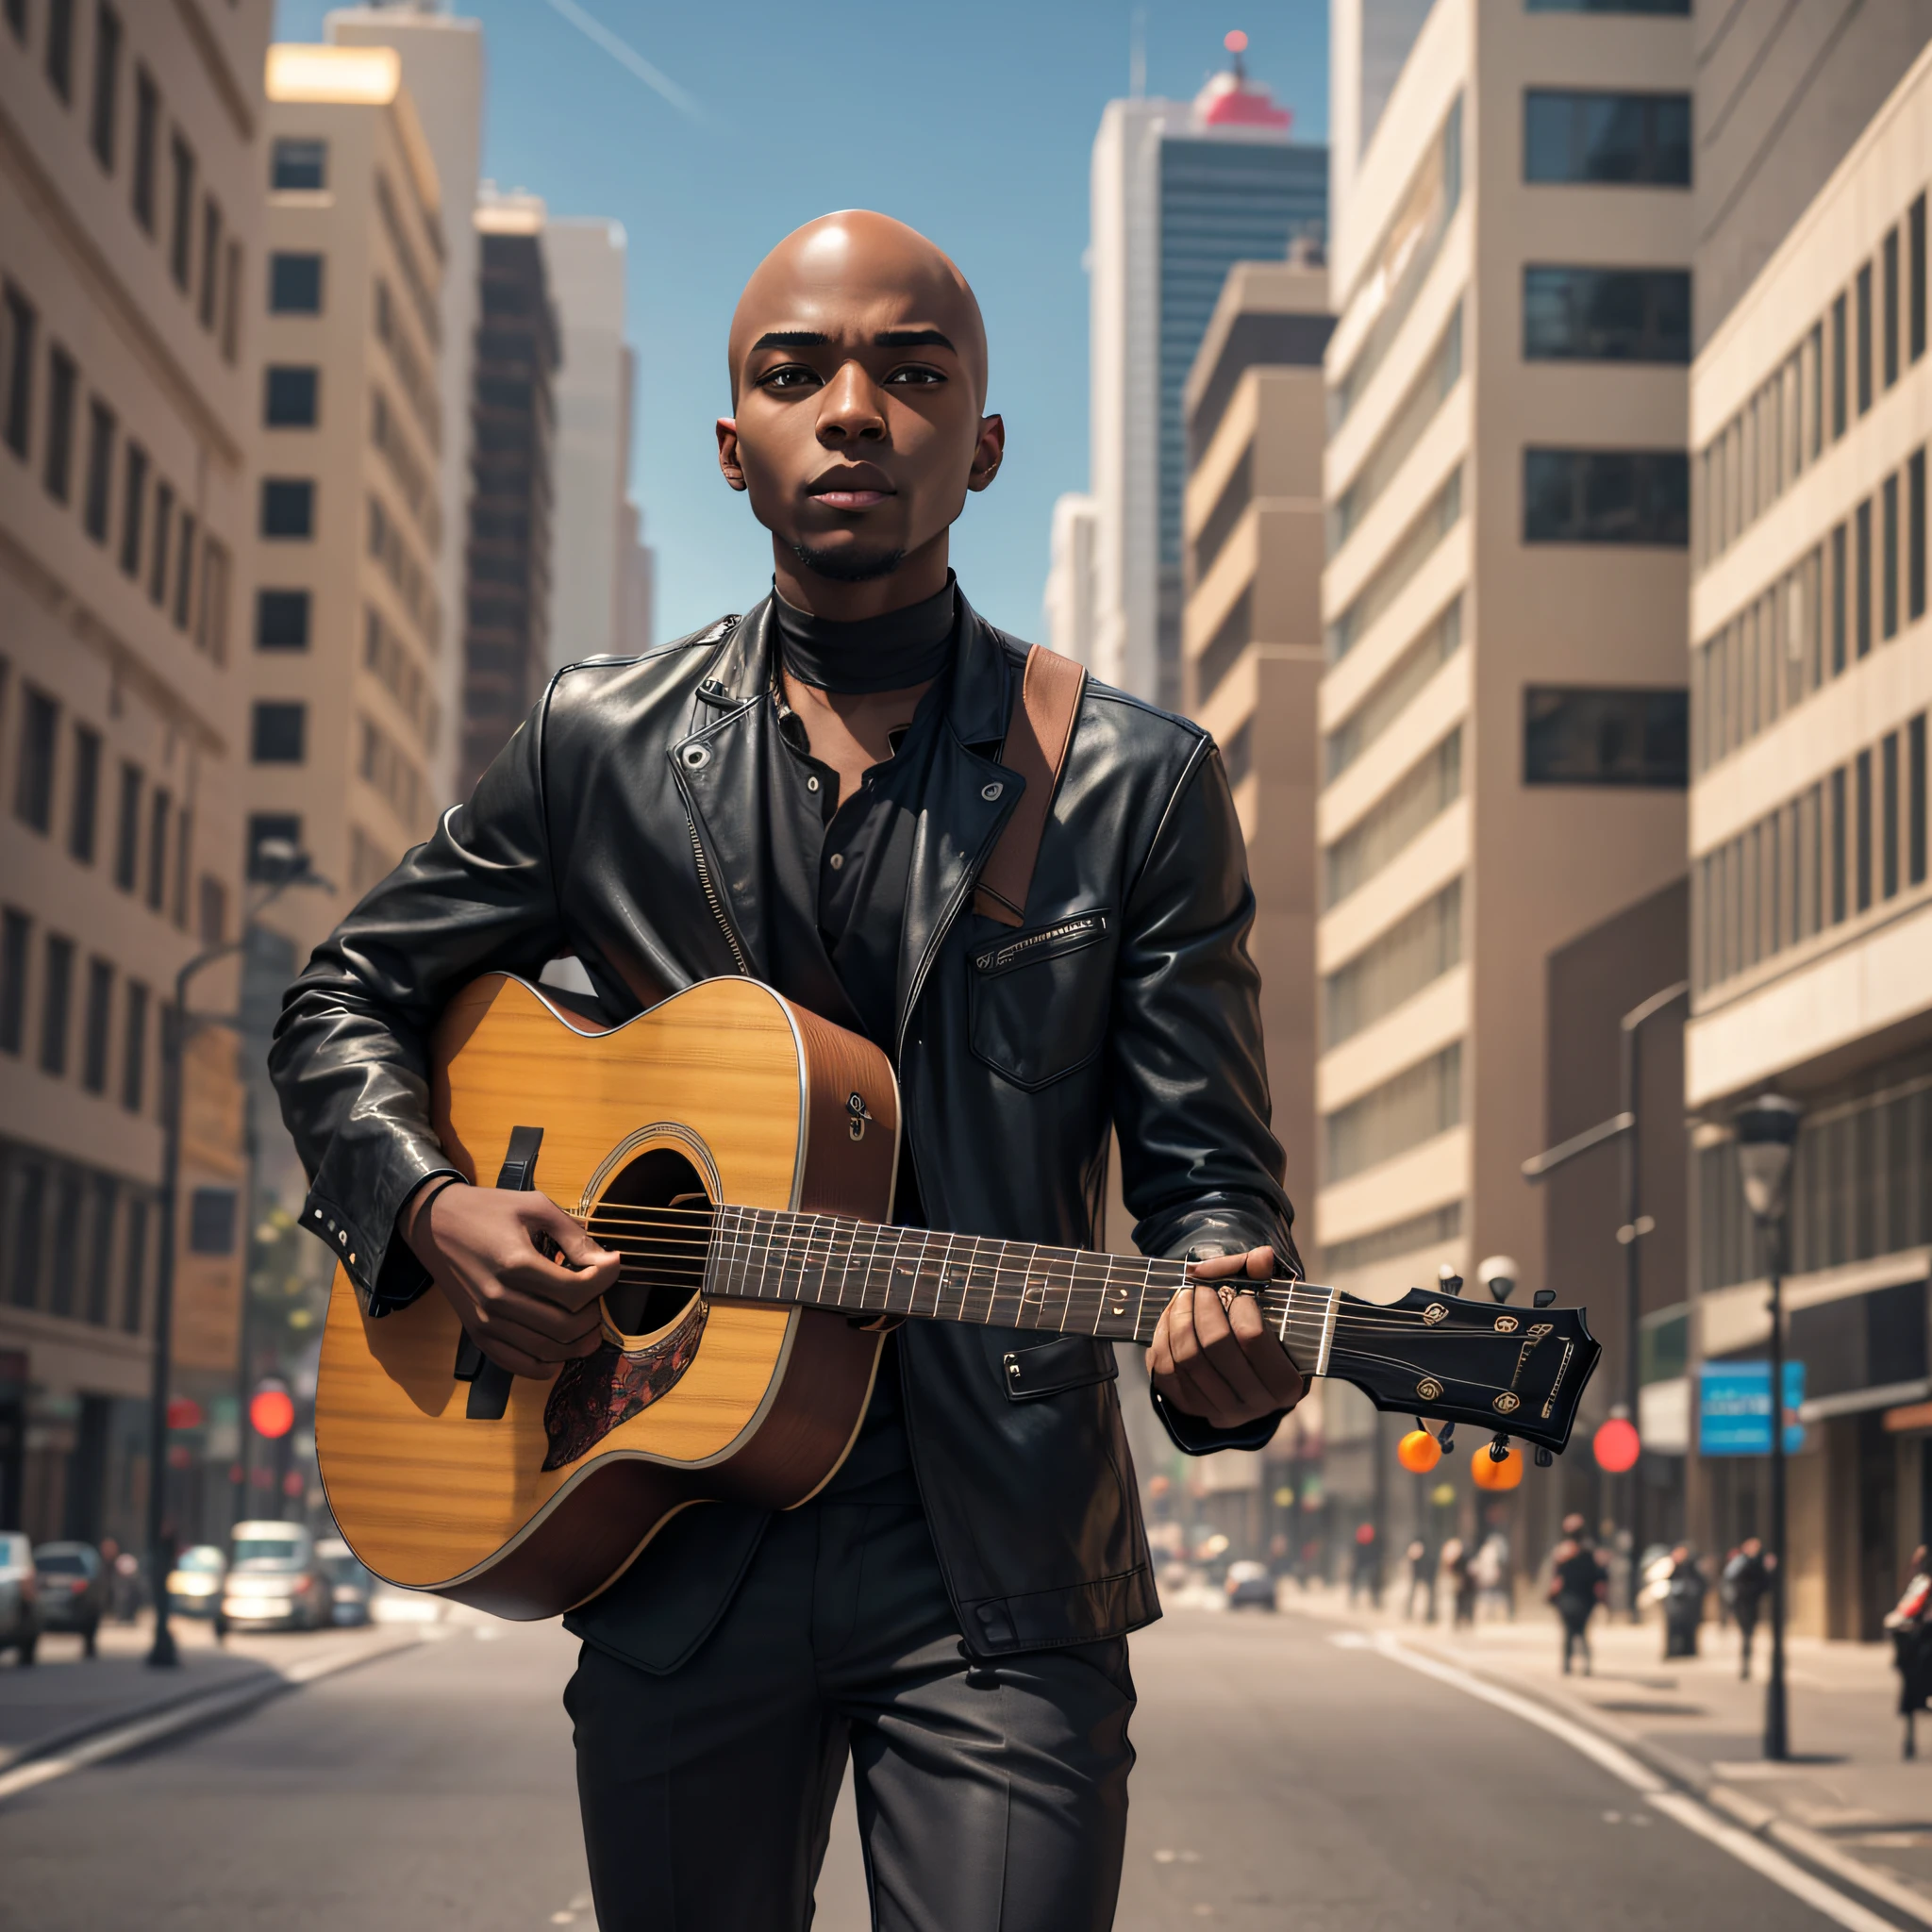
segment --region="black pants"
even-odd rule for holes
[[[1123,1856],[1134,1695],[1124,1640],[977,1663],[966,1659],[922,1511],[824,1501],[774,1519],[722,1624],[683,1670],[656,1676],[586,1644],[564,1701],[575,1724],[581,1810],[601,1932],[800,1932],[810,1924],[814,1888],[849,1751],[874,1924],[885,1932],[1104,1932],[1112,1923]]]
[[[1595,1602],[1558,1597],[1556,1606],[1562,1623],[1564,1634],[1562,1667],[1564,1674],[1571,1672],[1573,1656],[1580,1652],[1586,1675],[1592,1672],[1592,1661],[1587,1628],[1595,1607]]]
[[[1740,1635],[1741,1651],[1740,1657],[1740,1676],[1746,1679],[1750,1677],[1754,1641],[1758,1612],[1755,1603],[1747,1612],[1741,1606],[1733,1606]]]

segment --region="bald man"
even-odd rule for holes
[[[1002,757],[1026,650],[972,611],[948,567],[949,528],[1003,461],[980,309],[958,267],[921,235],[882,215],[848,210],[791,234],[757,268],[733,316],[718,466],[772,537],[773,586],[751,609],[644,656],[563,671],[474,792],[328,939],[288,995],[271,1066],[313,1185],[304,1218],[345,1229],[352,1275],[375,1318],[435,1288],[488,1357],[517,1374],[546,1377],[594,1346],[619,1261],[542,1196],[467,1185],[433,1136],[423,1077],[428,1031],[453,992],[488,969],[528,975],[573,955],[613,1021],[708,975],[745,973],[876,1042],[899,1074],[904,1141],[893,1218],[906,1225],[1092,1246],[1111,1129],[1141,1251],[1188,1257],[1202,1284],[1168,1308],[1150,1356],[1154,1405],[1180,1448],[1260,1447],[1304,1390],[1241,1285],[1298,1269],[1267,1107],[1241,838],[1215,746],[1194,725],[1090,681],[1080,696],[1018,929],[981,911],[974,889],[1028,781]],[[1090,1339],[918,1321],[891,1337],[852,1454],[813,1501],[782,1515],[717,1503],[675,1516],[631,1573],[565,1620],[584,1644],[569,1691],[589,1861],[602,1927],[792,1932],[807,1925],[836,1792],[850,1760],[876,1925],[896,1932],[1076,1932],[1111,1924],[1124,1840],[1133,1692],[1124,1638],[1158,1614],[1108,1346]]]

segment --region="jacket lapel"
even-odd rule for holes
[[[1003,741],[1010,700],[1009,668],[998,638],[975,614],[960,593],[960,633],[944,725],[940,733],[915,833],[898,962],[895,1060],[902,1050],[907,1024],[944,938],[967,903],[974,881],[1024,788],[1024,780],[988,753]]]

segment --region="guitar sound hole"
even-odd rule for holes
[[[692,1163],[674,1146],[652,1147],[622,1169],[601,1197],[588,1221],[589,1231],[604,1245],[625,1256],[625,1276],[603,1300],[610,1324],[628,1337],[649,1336],[673,1322],[702,1290],[706,1251],[712,1225],[711,1207],[702,1179]]]

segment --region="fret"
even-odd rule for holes
[[[848,1222],[844,1224],[844,1257],[841,1268],[839,1285],[834,1299],[834,1306],[841,1308],[846,1305],[855,1271],[856,1250],[859,1237],[864,1231],[864,1224]]]
[[[870,1230],[871,1238],[870,1252],[861,1273],[858,1287],[858,1305],[862,1310],[873,1311],[874,1306],[872,1299],[880,1263],[880,1251],[883,1239],[890,1229],[887,1225],[874,1224]]]
[[[950,1232],[945,1235],[945,1250],[940,1264],[939,1276],[940,1286],[935,1294],[935,1317],[939,1314],[940,1291],[948,1285],[948,1279],[953,1268],[953,1257],[958,1241],[958,1236]],[[964,1291],[962,1288],[954,1319],[963,1319]]]

